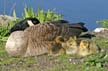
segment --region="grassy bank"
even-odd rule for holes
[[[0,71],[107,71],[108,65],[108,46],[107,41],[108,39],[104,39],[96,38],[94,39],[96,42],[101,48],[106,50],[105,52],[97,53],[99,54],[89,56],[84,58],[79,58],[74,56],[64,55],[57,57],[50,57],[46,55],[35,57],[20,58],[16,57],[12,57],[7,54],[4,47],[5,46],[5,42],[0,42]]]

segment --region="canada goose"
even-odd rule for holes
[[[53,49],[58,48],[53,46],[57,45],[56,43],[54,44],[52,44],[57,36],[62,36],[62,37],[67,39],[68,38],[74,35],[77,36],[82,32],[84,31],[88,31],[83,29],[86,28],[82,25],[84,24],[79,24],[79,23],[75,25],[67,23],[62,23],[58,22],[60,23],[56,22],[58,23],[48,22],[46,22],[42,24],[38,24],[27,28],[23,31],[21,32],[17,32],[17,31],[12,33],[9,37],[7,41],[6,46],[5,46],[8,53],[13,56],[25,56],[23,57],[31,56],[42,55],[40,54],[48,53],[50,49],[51,50],[53,51],[52,49],[53,47],[55,48]],[[17,45],[20,50],[19,52],[17,49],[14,50],[15,51],[17,52],[15,53],[13,53],[13,50],[12,48],[18,48],[17,47]],[[13,46],[10,45],[12,44],[8,42],[14,42],[15,45]],[[23,35],[22,36],[18,35],[18,33]],[[20,40],[16,41],[16,39],[20,39]],[[24,52],[22,53],[21,53],[23,50],[24,48]],[[21,39],[23,42],[23,43],[22,45]],[[28,43],[27,44],[27,45],[24,44]]]

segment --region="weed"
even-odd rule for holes
[[[104,20],[96,21],[96,23],[101,24],[102,27],[104,28],[108,28],[108,20],[106,19]]]

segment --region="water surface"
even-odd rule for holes
[[[108,0],[0,0],[0,14],[3,14],[12,15],[12,10],[14,10],[15,8],[18,17],[21,17],[22,15],[23,9],[24,11],[25,4],[29,7],[33,7],[35,12],[37,11],[38,6],[42,6],[40,7],[45,10],[51,9],[55,9],[56,12],[59,13],[63,14],[64,16],[63,18],[70,21],[71,22],[84,22],[87,24],[85,25],[90,31],[100,26],[97,23],[96,25],[96,21],[99,20],[108,19]]]

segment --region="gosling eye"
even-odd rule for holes
[[[74,44],[69,44],[71,46]]]

